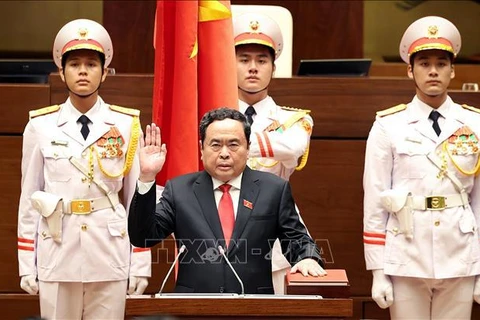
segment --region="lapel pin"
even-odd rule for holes
[[[247,209],[253,210],[253,206],[252,202],[251,202],[247,200],[243,199],[243,203],[244,207],[249,208]]]

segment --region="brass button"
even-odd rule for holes
[[[394,227],[392,231],[396,234],[397,234],[399,230],[398,229],[397,227]]]
[[[87,152],[85,151],[83,152],[82,153],[82,158],[85,158],[87,156]]]
[[[125,237],[126,235],[126,230],[122,230],[121,233],[121,237]]]
[[[435,227],[436,226],[439,226],[440,224],[440,220],[439,222],[438,220],[434,222]]]
[[[44,239],[47,235],[47,232],[46,231],[42,231],[41,235]]]
[[[83,231],[87,231],[88,227],[88,226],[84,224],[82,225],[81,226],[81,230]]]

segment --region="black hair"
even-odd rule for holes
[[[253,43],[249,45],[256,45],[260,46],[265,47],[267,48],[271,58],[272,62],[273,65],[275,61],[275,51],[272,47],[260,44],[254,43]],[[236,52],[238,47],[239,49],[239,47],[248,45],[250,44],[243,44],[235,46],[235,50]]]
[[[226,107],[215,109],[207,112],[202,118],[200,122],[199,129],[200,137],[202,145],[203,145],[205,138],[207,129],[209,125],[215,121],[230,119],[235,120],[241,122],[244,128],[244,131],[247,142],[247,144],[250,144],[250,140],[251,128],[244,114],[237,110]]]
[[[69,56],[73,51],[74,50],[66,52],[62,55],[62,59],[61,64],[63,69],[64,69]],[[101,62],[102,72],[103,75],[103,71],[105,63],[105,54],[95,50],[91,50],[97,53]],[[88,50],[87,48],[86,50]]]
[[[410,55],[409,60],[409,62],[413,70],[415,56],[422,51],[418,51]],[[448,56],[451,63],[452,64],[454,63],[455,57],[453,53],[446,51],[444,51],[448,53]]]
[[[267,46],[268,49],[272,59],[272,63],[274,63],[275,59],[275,50],[272,48]]]

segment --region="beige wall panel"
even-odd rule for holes
[[[87,18],[97,21],[101,23],[103,15],[103,1],[86,0],[68,1],[28,0],[26,1],[0,1],[0,44],[0,52],[19,52],[23,51],[34,52],[48,52],[52,50],[53,42],[57,32],[68,21],[79,18]]]
[[[408,10],[401,9],[400,6],[414,1],[397,1],[364,1],[364,56],[372,58],[376,61],[381,61],[382,56],[399,56],[398,50],[400,41],[403,34],[407,27],[415,20],[424,16],[433,15],[441,16],[453,22],[459,30],[462,36],[462,48],[460,54],[461,57],[465,57],[480,54],[480,28],[478,28],[478,21],[480,21],[480,3],[473,1],[466,0],[444,1],[418,1],[418,5]]]

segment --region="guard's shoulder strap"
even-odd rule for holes
[[[304,109],[297,108],[285,106],[280,106],[280,108],[284,110],[291,111],[301,112],[310,113],[311,111],[312,110]]]
[[[56,112],[61,109],[59,105],[53,105],[51,106],[50,106],[39,109],[29,111],[29,118],[32,119],[36,117],[37,117],[55,112]]]
[[[471,111],[478,113],[480,113],[480,109],[475,107],[464,104],[462,106],[463,108],[468,110]]]
[[[282,132],[294,125],[297,122],[302,119],[309,113],[310,113],[310,110],[301,109],[282,106],[281,109],[284,110],[289,111],[290,113],[289,117],[282,123],[277,122],[279,121],[274,121],[270,126],[266,128],[266,131],[277,131]]]
[[[378,111],[376,113],[376,118],[379,118],[394,114],[401,111],[405,110],[407,107],[407,105],[405,104],[400,104],[395,106],[394,106],[384,110]]]
[[[136,116],[137,118],[140,114],[140,110],[136,109],[123,107],[115,105],[110,105],[110,109],[114,111],[132,116]]]

